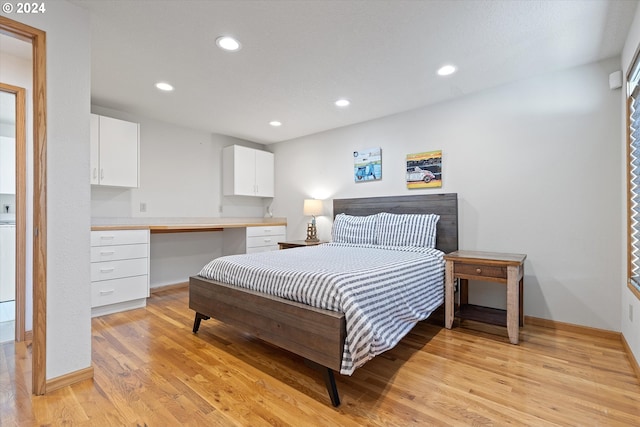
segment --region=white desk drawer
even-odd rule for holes
[[[247,250],[250,248],[275,245],[277,248],[279,240],[280,241],[286,240],[286,236],[283,234],[278,235],[268,236],[261,236],[247,237],[247,243],[246,241]]]
[[[257,236],[282,235],[286,235],[286,226],[261,226],[257,227],[247,227],[246,234],[247,238]]]
[[[148,297],[148,275],[130,277],[119,279],[109,280],[92,283],[91,298],[91,306],[95,307]]]
[[[105,262],[91,263],[91,282],[143,275],[148,274],[148,258],[141,258],[137,259],[110,261]]]
[[[91,246],[111,246],[115,245],[138,244],[149,243],[149,230],[114,230],[112,231],[91,231]]]
[[[273,251],[279,250],[279,245],[275,244],[276,245],[264,246],[247,248],[246,251],[247,254],[254,253]]]
[[[97,262],[118,260],[140,258],[148,258],[148,250],[149,246],[146,244],[132,244],[130,245],[98,246],[91,248],[91,262]]]

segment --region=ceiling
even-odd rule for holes
[[[267,144],[316,133],[433,104],[506,83],[619,55],[635,12],[637,1],[615,0],[546,1],[480,0],[441,1],[429,0],[279,0],[147,1],[73,0],[76,4],[89,10],[91,17],[92,81],[92,103],[192,128]],[[242,50],[232,53],[217,49],[215,39],[221,35],[232,35],[241,42]],[[457,65],[459,72],[447,77],[436,76],[436,70],[447,62]],[[153,86],[158,81],[170,82],[176,90],[163,94]],[[343,97],[352,101],[349,107],[337,108],[333,101]],[[283,123],[277,128],[268,125],[274,119]]]

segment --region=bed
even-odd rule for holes
[[[301,356],[311,365],[322,372],[332,404],[338,406],[340,401],[335,382],[334,371],[349,375],[369,359],[392,346],[408,332],[415,323],[415,319],[408,320],[388,334],[378,333],[378,326],[372,331],[383,344],[365,348],[353,337],[355,328],[346,326],[356,323],[350,309],[339,310],[363,292],[350,292],[346,297],[331,295],[329,303],[318,302],[316,307],[309,305],[317,295],[312,290],[318,280],[316,270],[336,269],[329,276],[337,277],[341,257],[346,259],[360,250],[368,260],[361,267],[368,271],[379,262],[377,256],[391,258],[395,271],[379,270],[373,276],[387,288],[397,274],[412,275],[410,268],[433,272],[437,286],[426,296],[418,319],[426,318],[437,306],[442,305],[443,291],[444,263],[439,264],[437,252],[447,253],[458,249],[457,194],[381,197],[334,200],[335,231],[338,224],[344,224],[345,217],[354,219],[391,214],[397,216],[404,214],[437,214],[435,241],[429,244],[439,250],[400,247],[390,252],[359,241],[350,248],[351,241],[333,243],[316,247],[291,249],[270,255],[270,259],[247,255],[226,257],[206,265],[198,276],[191,277],[189,283],[189,307],[195,311],[193,332],[197,334],[202,320],[213,318],[248,332],[265,341]],[[314,271],[311,266],[316,260],[337,257],[330,265],[318,265]],[[360,274],[352,274],[346,279],[335,279],[350,283],[363,280]],[[297,259],[310,264],[309,271],[300,271],[295,263]],[[273,294],[286,278],[285,288],[289,290],[278,297]],[[234,270],[247,261],[251,261],[246,270]],[[278,276],[268,276],[276,271],[285,270]],[[390,299],[383,295],[379,299]],[[415,263],[424,262],[423,266]]]

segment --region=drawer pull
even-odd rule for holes
[[[100,295],[107,295],[112,293],[116,290],[113,289],[109,289],[111,290],[102,290],[100,291]]]
[[[477,274],[481,274],[482,272],[483,271],[479,268],[476,268],[476,272]]]
[[[269,239],[264,239],[264,242],[271,242],[271,241],[270,237]]]
[[[107,268],[100,268],[100,272],[103,273],[109,273],[114,271],[115,269],[114,267],[111,267]]]
[[[110,255],[114,255],[115,253],[115,251],[101,251],[100,254],[102,256]]]
[[[104,235],[100,236],[100,239],[103,240],[111,240],[115,238],[115,236],[113,235]]]

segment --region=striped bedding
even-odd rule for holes
[[[320,308],[345,313],[347,332],[340,374],[349,375],[371,358],[393,347],[410,331],[417,321],[424,320],[444,301],[444,261],[442,252],[431,248],[381,246],[366,244],[329,243],[318,246],[242,255],[233,255],[214,259],[199,272],[200,276],[220,282],[250,289]]]

